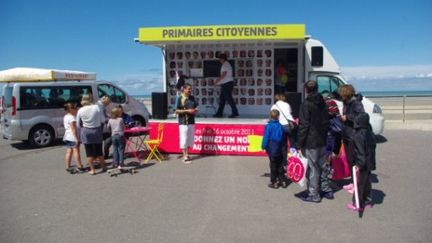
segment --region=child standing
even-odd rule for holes
[[[354,159],[355,169],[354,173],[358,172],[359,173],[357,186],[359,199],[359,208],[356,207],[355,202],[355,197],[353,194],[353,203],[346,204],[349,210],[359,211],[363,211],[365,207],[372,207],[371,188],[370,176],[373,165],[374,167],[376,142],[372,131],[369,124],[369,115],[366,113],[361,113],[355,118],[354,122],[354,126],[355,132],[353,137],[354,149]]]
[[[330,126],[327,136],[327,143],[326,150],[328,157],[337,155],[339,152],[341,144],[341,135],[343,128],[343,124],[341,120],[340,119],[340,112],[336,102],[334,99],[329,97],[330,98],[326,99],[326,103],[328,110]]]
[[[63,140],[67,148],[65,156],[65,161],[66,171],[70,173],[74,173],[74,171],[71,167],[72,154],[75,158],[76,162],[78,166],[77,169],[82,172],[83,170],[83,166],[81,162],[79,145],[80,147],[80,140],[78,134],[77,126],[76,121],[77,108],[76,104],[70,103],[66,103],[64,106],[66,113],[63,120],[65,131],[63,138]]]
[[[271,110],[270,115],[270,119],[268,123],[265,127],[264,135],[262,143],[262,149],[265,149],[269,157],[270,163],[270,182],[269,187],[275,189],[279,188],[279,185],[286,189],[287,183],[284,175],[284,171],[282,161],[282,154],[284,142],[284,131],[282,126],[279,121],[279,110]]]
[[[112,109],[111,113],[111,117],[109,120],[107,125],[109,130],[111,131],[112,142],[113,152],[113,168],[117,167],[117,168],[121,169],[121,166],[123,166],[124,158],[125,142],[124,131],[124,122],[122,118],[122,110],[117,107]]]
[[[328,109],[329,120],[330,124],[329,129],[327,133],[326,150],[327,159],[327,163],[323,169],[326,170],[330,179],[333,176],[331,164],[332,159],[337,157],[340,151],[342,139],[341,135],[343,128],[343,123],[340,119],[340,112],[335,99],[334,100],[334,95],[330,95],[325,101]]]

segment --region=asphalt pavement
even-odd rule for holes
[[[195,157],[191,165],[184,165],[176,155],[170,155],[169,159],[160,164],[154,162],[142,167],[133,175],[127,174],[111,177],[104,173],[93,176],[86,174],[71,175],[65,172],[63,161],[65,148],[60,145],[42,149],[31,149],[22,143],[0,141],[0,242],[206,242],[426,242],[432,242],[432,162],[432,132],[409,130],[388,130],[380,137],[377,152],[377,169],[374,173],[373,194],[375,206],[365,211],[362,217],[344,208],[352,197],[342,190],[336,192],[334,200],[324,200],[318,204],[304,203],[294,196],[305,189],[293,184],[286,189],[271,189],[267,187],[269,167],[267,157],[219,156]],[[126,162],[134,162],[131,157]]]

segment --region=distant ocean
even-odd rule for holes
[[[360,91],[360,92],[363,96],[372,97],[391,96],[412,96],[416,97],[425,96],[432,96],[432,90],[428,90],[430,91]],[[151,99],[151,94],[146,94],[148,95],[130,95],[133,97],[139,99]]]
[[[151,94],[146,94],[148,95],[129,95],[135,98],[136,99],[151,99]]]
[[[360,91],[361,94],[368,97],[387,96],[412,96],[416,97],[425,96],[432,96],[432,90],[428,90],[430,91]]]

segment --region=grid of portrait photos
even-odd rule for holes
[[[274,85],[274,77],[273,48],[266,46],[260,47],[243,45],[245,46],[217,47],[199,49],[192,48],[189,50],[172,49],[167,51],[167,61],[168,77],[170,85],[168,89],[169,101],[169,106],[174,107],[177,90],[175,86],[176,78],[183,74],[190,75],[190,70],[195,69],[202,69],[205,60],[216,60],[220,53],[225,53],[230,61],[234,62],[234,71],[233,75],[236,81],[233,92],[233,98],[237,106],[251,106],[255,108],[262,106],[263,108],[267,107],[273,103]],[[193,93],[200,106],[209,106],[218,107],[220,92],[220,86],[215,85],[215,80],[219,77],[195,77],[186,81],[193,86]]]

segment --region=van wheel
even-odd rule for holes
[[[29,139],[28,139],[30,146],[39,148],[41,147],[45,147],[51,145],[54,140],[54,134],[52,128],[46,125],[38,125],[31,129],[31,130],[29,134]]]
[[[136,126],[146,127],[144,126],[146,126],[146,122],[145,122],[144,118],[143,118],[140,116],[133,116],[132,118],[134,121]]]

